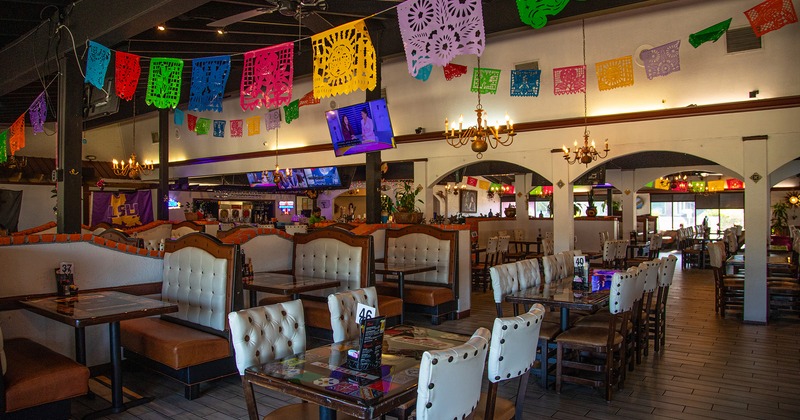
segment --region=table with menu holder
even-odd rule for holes
[[[244,283],[242,288],[249,291],[250,304],[251,308],[257,306],[257,292],[273,293],[284,295],[291,295],[293,299],[297,299],[301,293],[317,290],[339,287],[341,280],[296,276],[289,274],[262,272],[254,274],[252,282]]]
[[[567,277],[556,282],[526,289],[505,296],[505,301],[514,304],[522,304],[528,306],[539,303],[545,306],[559,307],[561,312],[561,326],[563,332],[569,328],[569,310],[574,309],[594,312],[609,302],[609,290],[601,290],[593,293],[589,291],[573,291],[573,277]]]

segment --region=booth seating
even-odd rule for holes
[[[172,224],[171,238],[176,239],[188,234],[198,232],[204,232],[204,226],[196,223],[192,221],[183,221],[183,222]]]
[[[36,418],[59,419],[71,419],[70,399],[88,393],[89,370],[84,366],[61,354],[55,352],[35,342],[25,338],[17,338],[4,341],[0,330],[0,364],[2,368],[2,377],[0,381],[0,419],[32,419]]]
[[[100,237],[116,242],[134,246],[138,248],[142,248],[144,247],[142,239],[133,237],[118,229],[112,228],[108,228],[96,234],[96,236]]]
[[[198,396],[200,383],[236,373],[235,359],[229,340],[229,327],[226,321],[227,314],[242,307],[242,289],[239,262],[239,245],[224,244],[211,236],[201,233],[192,233],[175,240],[166,240],[165,249],[161,299],[179,306],[179,312],[155,317],[121,321],[121,342],[127,358],[174,378],[185,385],[185,397],[190,400]]]
[[[254,226],[248,225],[239,225],[226,230],[217,230],[216,237],[221,240],[222,240],[229,236],[233,235],[245,230],[257,230],[258,228]]]
[[[341,229],[320,229],[307,233],[294,235],[293,242],[292,275],[299,276],[341,280],[341,285],[336,292],[374,286],[374,256],[372,236],[357,235]],[[327,296],[331,291],[324,290],[320,293],[301,294],[307,327],[323,330],[326,337],[331,329],[331,317],[327,302]],[[378,295],[378,312],[388,318],[399,317],[402,308],[400,299],[392,296]]]
[[[432,316],[432,324],[438,325],[442,317],[454,318],[458,308],[458,280],[457,265],[458,231],[447,231],[425,225],[413,225],[400,229],[390,229],[386,231],[386,241],[384,257],[387,264],[425,264],[435,265],[437,270],[408,276],[404,280],[404,307],[411,312],[421,312]],[[399,296],[398,283],[390,278],[376,283],[376,288],[381,295]]]

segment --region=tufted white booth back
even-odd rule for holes
[[[244,375],[246,368],[305,351],[306,344],[304,315],[301,300],[293,300],[283,303],[252,308],[229,313],[228,318],[237,367],[240,375]]]
[[[423,420],[463,419],[475,410],[479,402],[483,372],[491,333],[487,329],[480,327],[467,343],[447,349],[425,351],[420,362],[416,409],[416,419]]]
[[[331,323],[333,334],[333,341],[338,342],[356,338],[360,335],[360,329],[357,323],[358,315],[356,312],[358,303],[360,303],[376,308],[375,317],[379,316],[378,309],[378,301],[375,287],[362,288],[364,289],[353,290],[332,294],[328,296],[328,306],[331,317]]]
[[[527,313],[514,317],[496,318],[494,322],[488,359],[488,379],[493,383],[517,377],[531,369],[535,361],[539,335],[542,320],[546,311],[542,304],[535,304]]]
[[[517,273],[521,290],[533,287],[537,287],[541,285],[541,277],[538,260],[534,258],[532,259],[525,259],[516,262],[517,268]]]
[[[495,303],[502,303],[506,295],[519,291],[521,289],[518,272],[518,268],[516,263],[507,263],[490,267],[489,270],[494,298]]]
[[[412,280],[448,284],[449,275],[448,270],[451,244],[449,240],[438,239],[432,236],[420,233],[412,233],[396,238],[388,238],[385,258],[388,263],[437,265],[437,270],[408,276],[407,279]]]
[[[226,329],[225,317],[228,311],[227,280],[228,269],[226,258],[216,258],[205,250],[194,247],[186,247],[171,253],[165,253],[162,283],[162,300],[177,304],[179,308],[178,312],[166,316],[173,317],[221,331]]]
[[[363,248],[349,245],[339,240],[331,238],[319,238],[307,243],[297,243],[295,249],[294,275],[299,276],[342,280],[342,285],[352,289],[361,288],[362,268],[361,264]]]

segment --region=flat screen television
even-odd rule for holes
[[[309,187],[306,178],[305,169],[293,169],[291,175],[282,178],[280,182],[275,182],[274,181],[274,171],[268,171],[268,179],[272,179],[273,181],[277,186],[278,190],[282,190],[305,189]]]
[[[337,168],[331,166],[329,167],[321,167],[304,169],[307,184],[309,188],[332,188],[341,187],[341,180]]]
[[[249,184],[251,188],[275,188],[276,186],[273,180],[273,175],[272,171],[268,171],[265,175],[263,172],[249,172],[246,174]]]
[[[341,156],[395,148],[391,124],[385,99],[381,99],[340,108],[326,112],[326,117],[336,157]]]

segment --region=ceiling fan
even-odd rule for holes
[[[285,16],[293,17],[308,28],[315,32],[322,32],[334,26],[316,12],[327,10],[327,0],[263,0],[267,5],[252,10],[236,14],[207,24],[207,26],[217,28],[223,28],[241,21],[265,14],[269,14],[277,12]]]

